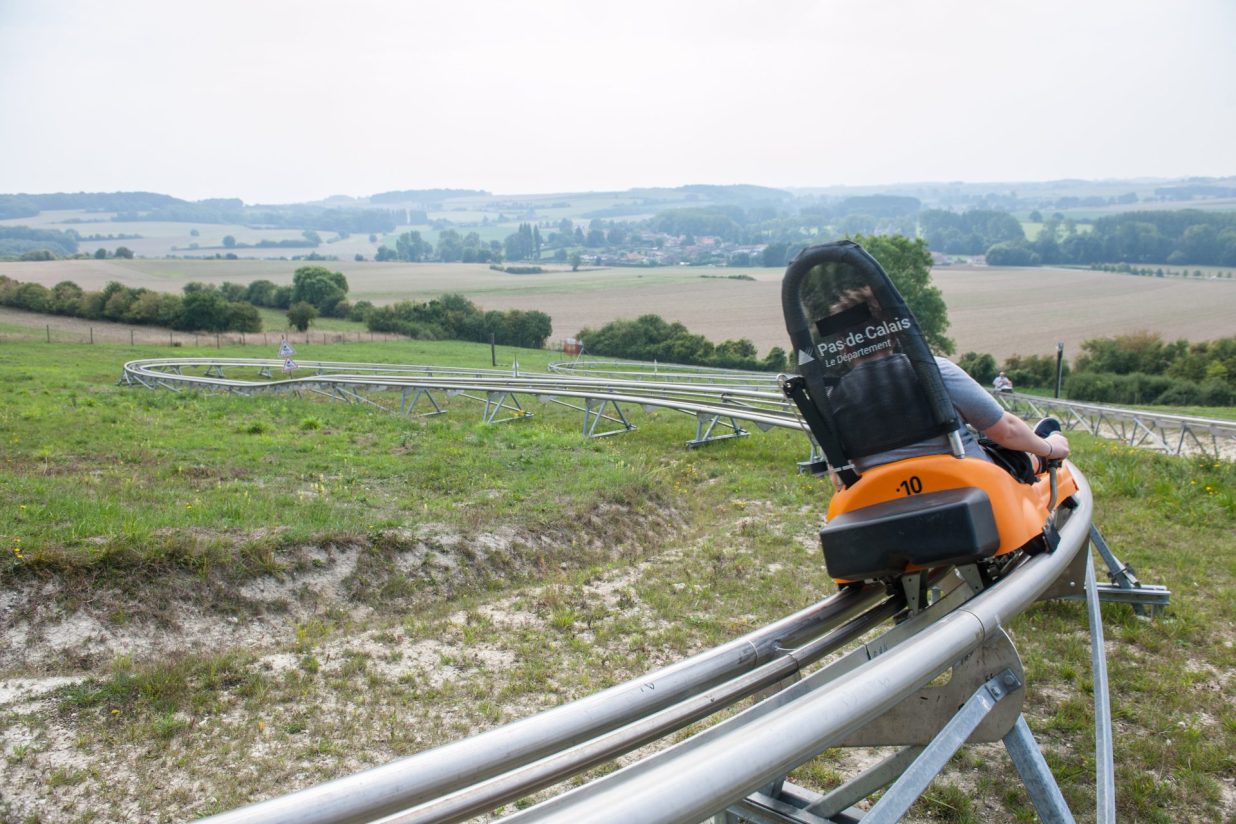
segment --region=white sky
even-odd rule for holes
[[[717,183],[794,187],[927,181],[1018,181],[1236,175],[1236,2],[1232,0],[674,0],[211,0],[0,0],[0,192],[149,190],[186,198],[239,197],[249,203],[277,203],[428,187],[480,188],[507,194]]]

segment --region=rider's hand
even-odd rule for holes
[[[1061,460],[1068,457],[1070,453],[1070,448],[1066,437],[1061,432],[1053,432],[1045,439],[1051,448],[1050,460]]]

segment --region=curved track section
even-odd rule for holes
[[[195,389],[251,395],[262,392],[296,392],[366,405],[397,414],[442,414],[448,398],[461,397],[484,404],[484,421],[493,422],[530,415],[519,398],[568,406],[584,413],[583,432],[590,437],[610,436],[637,428],[626,413],[635,408],[665,408],[696,416],[697,429],[689,447],[749,434],[746,423],[764,431],[775,427],[806,430],[780,390],[778,374],[614,361],[573,360],[550,364],[549,374],[492,369],[471,369],[413,365],[302,361],[295,373],[283,374],[281,360],[208,358],[161,358],[126,362],[120,382],[176,391]],[[1135,446],[1178,455],[1199,453],[1236,460],[1236,422],[1159,413],[1013,393],[993,393],[1003,407],[1027,419],[1056,415],[1068,430],[1080,430]],[[813,460],[819,448],[811,441]]]
[[[938,572],[930,605],[911,614],[901,593],[889,595],[883,586],[848,587],[809,608],[720,647],[567,705],[380,767],[214,817],[215,824],[293,822],[316,824],[372,821],[433,824],[466,820],[645,746],[755,695],[754,705],[671,747],[508,818],[520,822],[696,822],[751,798],[794,768],[880,722],[896,731],[922,717],[921,695],[938,676],[952,668],[950,681],[967,690],[984,687],[973,662],[990,656],[1006,674],[1011,711],[995,740],[1009,732],[1025,696],[1020,663],[1002,628],[1037,599],[1090,591],[1089,556],[1092,504],[1089,488],[1080,471],[1071,467],[1080,488],[1071,507],[1058,513],[1059,546],[1053,553],[1017,558],[990,587],[960,569]],[[585,435],[605,435],[633,429],[622,407],[663,408],[694,415],[701,429],[692,445],[747,433],[738,422],[805,431],[770,376],[735,376],[721,384],[706,370],[656,370],[655,380],[636,370],[592,363],[549,375],[419,366],[302,362],[296,374],[275,378],[282,361],[174,358],[125,363],[122,382],[177,391],[196,389],[236,393],[293,392],[367,404],[401,414],[413,414],[422,399],[441,414],[441,399],[463,396],[484,403],[487,422],[528,417],[518,397],[564,404],[585,412]],[[729,434],[699,436],[705,422],[730,421]],[[616,430],[594,432],[601,421],[621,423]],[[910,714],[897,716],[903,701]]]
[[[777,387],[776,376],[731,372],[730,382],[722,381],[719,373],[675,371],[656,381],[642,379],[639,373],[605,369],[604,374],[522,373],[516,370],[465,369],[409,365],[301,361],[294,373],[282,375],[282,360],[207,358],[163,358],[126,362],[120,382],[174,391],[199,390],[251,395],[266,392],[303,393],[367,405],[397,414],[442,414],[449,399],[461,396],[484,404],[483,420],[493,422],[531,416],[521,399],[564,405],[584,413],[584,434],[596,438],[636,429],[626,413],[634,409],[669,409],[695,416],[698,429],[689,446],[750,434],[744,423],[765,431],[779,427],[807,431]]]

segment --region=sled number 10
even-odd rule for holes
[[[898,485],[897,489],[901,490],[906,496],[920,494],[924,488],[921,479],[917,476],[910,476],[908,479],[904,480]]]

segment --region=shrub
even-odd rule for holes
[[[1021,387],[1055,387],[1057,365],[1055,356],[1034,355],[1024,356],[1014,354],[1007,359],[1002,368],[1013,383],[1014,388]],[[1067,362],[1063,364],[1063,374],[1066,379],[1070,372]]]
[[[450,339],[489,342],[492,334],[495,343],[531,348],[542,348],[552,331],[551,318],[543,312],[516,310],[483,312],[469,300],[458,294],[447,294],[426,303],[406,301],[383,307],[373,307],[366,311],[365,323],[374,332],[393,332],[424,340]]]
[[[985,386],[990,385],[996,376],[997,370],[994,357],[987,353],[966,352],[958,359],[958,366],[978,382]]]
[[[648,314],[633,321],[625,320],[614,321],[597,330],[583,329],[579,336],[589,354],[626,358],[647,361],[664,361],[680,364],[754,370],[780,371],[786,368],[785,352],[775,347],[764,360],[759,360],[754,346],[748,339],[728,340],[715,345],[702,336],[690,333],[681,322],[668,323],[658,315]]]

